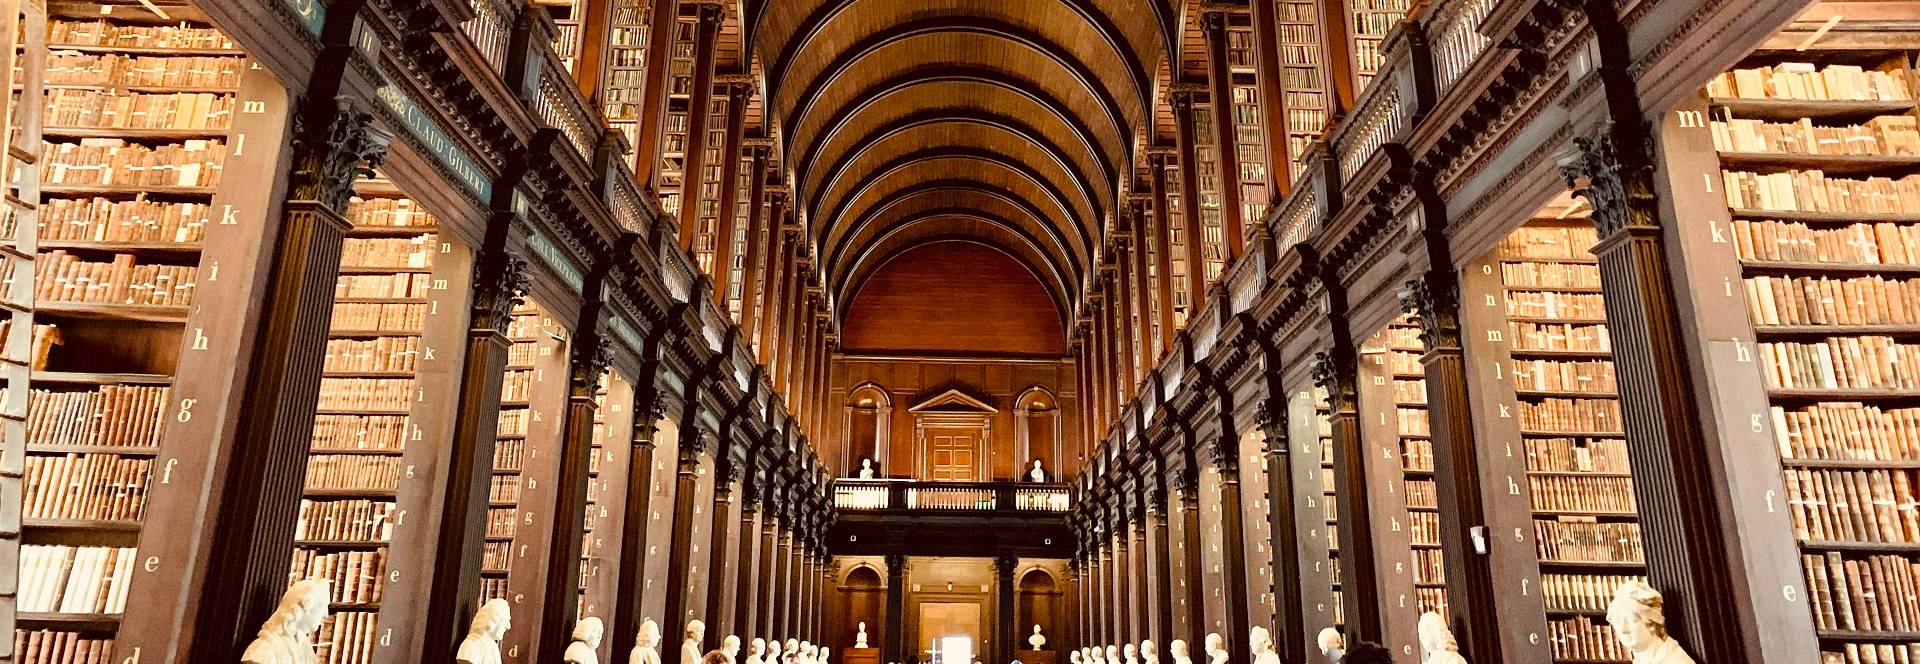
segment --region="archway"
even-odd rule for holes
[[[1020,652],[1031,652],[1032,646],[1028,643],[1035,625],[1039,625],[1042,635],[1046,638],[1045,651],[1056,652],[1067,643],[1067,635],[1059,631],[1063,621],[1058,619],[1057,610],[1059,593],[1053,576],[1044,569],[1034,568],[1021,576],[1017,585],[1016,606],[1016,645]]]
[[[892,402],[885,389],[869,381],[850,391],[845,408],[846,416],[844,426],[845,435],[842,459],[845,466],[842,476],[857,477],[863,460],[871,460],[876,477],[887,477],[893,473],[888,464],[887,452],[892,418]]]
[[[847,607],[838,628],[830,642],[837,651],[854,648],[857,643],[860,624],[865,622],[868,647],[878,649],[884,641],[880,631],[884,628],[882,613],[885,601],[885,591],[880,573],[870,566],[863,564],[855,567],[848,572],[839,589],[843,596],[842,606]]]

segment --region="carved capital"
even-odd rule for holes
[[[369,174],[384,158],[391,139],[390,135],[374,126],[372,115],[355,109],[349,98],[344,96],[335,99],[331,107],[318,104],[305,105],[305,111],[294,116],[294,162],[291,180],[291,199],[315,201],[344,216],[353,193],[354,182],[363,174]]]
[[[472,314],[477,328],[493,329],[504,335],[507,331],[513,309],[519,305],[531,286],[531,279],[528,273],[528,262],[520,256],[506,252],[496,260],[482,260],[475,266],[473,309]]]
[[[1206,462],[1224,474],[1238,471],[1238,452],[1235,439],[1224,437],[1219,437],[1202,443],[1200,452],[1206,455]]]
[[[1454,348],[1460,346],[1458,283],[1447,274],[1430,273],[1427,277],[1409,280],[1396,294],[1405,309],[1414,313],[1420,328],[1420,336],[1423,346],[1429,350],[1437,348]]]
[[[1337,410],[1344,404],[1353,404],[1357,398],[1355,381],[1357,380],[1356,371],[1352,358],[1340,353],[1324,350],[1315,352],[1310,370],[1314,383],[1327,391],[1329,404]]]
[[[1625,131],[1613,121],[1606,121],[1591,135],[1574,137],[1574,150],[1559,155],[1558,164],[1564,178],[1575,194],[1586,198],[1593,209],[1592,217],[1600,238],[1604,239],[1628,227],[1657,227],[1657,216],[1651,130]],[[1618,144],[1623,137],[1631,140],[1636,133],[1640,140],[1625,146]]]
[[[1263,435],[1264,452],[1269,455],[1283,455],[1289,453],[1288,436],[1288,412],[1283,408],[1276,410],[1263,401],[1260,405],[1256,414],[1256,423]]]
[[[633,441],[635,448],[645,448],[650,449],[654,447],[654,438],[658,430],[660,422],[664,419],[668,405],[666,399],[656,394],[643,410],[636,408],[639,416],[634,429]]]
[[[595,395],[600,377],[611,366],[614,356],[614,347],[610,339],[594,334],[591,342],[574,344],[570,366],[570,382],[575,394],[590,397]]]

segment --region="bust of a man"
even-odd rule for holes
[[[1189,649],[1187,642],[1181,639],[1174,639],[1169,645],[1172,664],[1192,664]]]
[[[1160,660],[1156,645],[1151,639],[1143,640],[1139,645],[1140,656],[1143,664],[1159,664]]]
[[[785,641],[783,651],[783,661],[790,664],[797,663],[800,658],[800,641],[794,638],[790,638]]]
[[[1069,652],[1069,660],[1070,664],[1083,664],[1082,650],[1077,650]]]
[[[1036,458],[1033,462],[1031,469],[1028,474],[1030,481],[1038,483],[1047,481],[1047,474],[1043,468],[1041,460]]]
[[[1033,625],[1032,635],[1027,639],[1033,650],[1041,650],[1048,640],[1045,637],[1042,633],[1041,626],[1037,624]]]
[[[1110,645],[1106,647],[1104,654],[1105,660],[1109,664],[1123,664],[1123,660],[1120,653],[1120,648],[1115,645]]]
[[[1208,633],[1205,638],[1205,650],[1209,664],[1226,664],[1228,654],[1225,648],[1224,638],[1217,633]]]
[[[1643,582],[1635,580],[1618,586],[1608,608],[1606,619],[1613,629],[1617,640],[1630,652],[1633,664],[1695,664],[1695,662],[1666,631],[1662,595],[1655,589]]]
[[[684,633],[680,664],[701,664],[702,658],[701,645],[704,639],[704,633],[705,627],[703,621],[697,620],[690,620],[686,625]]]
[[[254,640],[243,652],[241,660],[244,664],[315,664],[317,659],[312,647],[312,635],[324,621],[329,605],[330,583],[323,579],[307,579],[292,584],[284,594],[279,605],[263,624]]]
[[[1417,627],[1425,664],[1467,664],[1467,660],[1459,653],[1456,640],[1444,620],[1438,613],[1429,611],[1422,614]]]
[[[823,646],[820,647],[817,659],[817,664],[828,664],[828,660],[830,655],[830,648]]]
[[[866,624],[864,621],[858,623],[855,646],[852,646],[857,649],[864,649],[869,648],[868,636]]]
[[[1129,643],[1123,645],[1122,651],[1124,664],[1139,664],[1137,646],[1133,644]]]
[[[735,635],[724,636],[720,649],[729,664],[733,664],[737,661],[737,657],[741,648],[741,639]]]
[[[1334,663],[1340,662],[1344,656],[1345,647],[1343,638],[1339,631],[1332,627],[1325,627],[1318,633],[1316,641],[1319,649],[1329,662]]]
[[[660,664],[658,649],[662,635],[658,623],[651,619],[645,619],[640,627],[636,637],[636,644],[630,653],[629,664]]]
[[[746,664],[762,664],[764,660],[764,656],[767,643],[765,639],[757,637],[749,643]]]
[[[500,640],[511,627],[510,605],[503,599],[493,598],[482,605],[472,620],[468,634],[458,647],[455,660],[462,664],[501,664]]]
[[[874,479],[875,475],[875,471],[873,467],[871,459],[863,458],[861,461],[861,465],[857,475],[858,479]]]
[[[598,664],[598,656],[597,649],[601,644],[604,634],[604,625],[599,618],[590,616],[579,621],[573,630],[572,641],[564,652],[563,661],[567,664]]]
[[[1276,651],[1271,632],[1264,627],[1256,626],[1250,629],[1248,644],[1253,664],[1282,664]]]

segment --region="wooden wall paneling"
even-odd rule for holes
[[[1230,266],[1234,260],[1245,253],[1244,225],[1260,223],[1259,219],[1243,220],[1240,156],[1238,152],[1237,124],[1233,116],[1232,70],[1228,60],[1228,13],[1223,11],[1206,11],[1201,16],[1202,34],[1206,51],[1207,86],[1216,155],[1218,177],[1217,192],[1221,198],[1221,233],[1226,252],[1224,263]]]
[[[1175,585],[1172,570],[1173,550],[1169,530],[1168,515],[1169,511],[1165,457],[1156,451],[1140,470],[1148,488],[1144,501],[1144,516],[1149,545],[1147,567],[1149,617],[1147,635],[1161,648],[1170,648],[1172,638],[1177,638],[1174,628]],[[1147,446],[1156,447],[1149,438]]]
[[[1763,622],[1765,627],[1750,629],[1749,650],[1768,660],[1813,660],[1820,651],[1842,650],[1844,643],[1822,647],[1813,628],[1807,584],[1783,496],[1789,496],[1781,464],[1758,460],[1779,457],[1781,435],[1768,407],[1779,404],[1791,412],[1799,404],[1770,402],[1752,317],[1745,315],[1749,306],[1741,264],[1732,241],[1734,233],[1711,127],[1699,120],[1711,117],[1706,100],[1697,96],[1654,120],[1660,177],[1655,181],[1663,225],[1668,228],[1682,330],[1692,335],[1686,349],[1697,403],[1712,404],[1698,413],[1709,452],[1708,465],[1722,475],[1712,485],[1722,494],[1728,518],[1716,534],[1729,544],[1729,563],[1739,570],[1735,590],[1743,621]],[[1793,619],[1762,618],[1775,615],[1783,601]]]
[[[651,615],[645,597],[653,595],[647,562],[655,556],[649,542],[664,526],[655,516],[659,508],[654,501],[658,489],[656,443],[667,408],[667,402],[657,381],[661,369],[660,348],[667,333],[663,326],[647,337],[644,348],[639,350],[640,360],[627,400],[633,424],[630,430],[614,427],[613,444],[625,444],[625,463],[606,467],[606,472],[614,475],[617,467],[625,486],[620,495],[620,527],[618,531],[618,564],[613,573],[617,582],[614,598],[608,598],[612,618],[606,619],[608,648],[614,653],[630,652],[641,624]]]
[[[1218,573],[1221,580],[1219,589],[1223,624],[1216,626],[1222,629],[1230,657],[1251,662],[1252,655],[1249,646],[1249,590],[1252,580],[1248,577],[1240,466],[1238,462],[1241,440],[1233,420],[1232,400],[1223,397],[1220,401],[1221,430],[1203,451],[1211,457],[1208,462],[1218,486],[1219,533],[1222,564]],[[1226,386],[1216,385],[1216,389],[1227,390]]]
[[[794,520],[797,515],[792,506],[797,497],[790,486],[783,494],[786,506],[783,513],[776,543],[775,569],[771,588],[773,609],[771,613],[772,621],[771,631],[783,639],[792,638],[791,623],[791,586],[793,579]]]
[[[758,564],[756,577],[761,581],[754,589],[754,600],[751,604],[753,611],[753,633],[769,639],[779,638],[774,632],[774,595],[779,589],[776,572],[779,554],[778,547],[778,531],[780,527],[782,494],[777,478],[778,462],[774,461],[766,471],[766,485],[763,495],[764,505],[762,509],[759,523]],[[774,441],[782,441],[781,434],[774,434]]]
[[[1260,455],[1267,498],[1265,513],[1268,568],[1266,574],[1270,579],[1272,620],[1264,625],[1273,631],[1276,651],[1288,658],[1307,651],[1309,638],[1306,625],[1307,580],[1302,572],[1302,541],[1306,539],[1305,528],[1324,530],[1324,523],[1298,522],[1301,502],[1296,495],[1294,456],[1309,454],[1303,447],[1307,440],[1297,437],[1291,426],[1293,414],[1289,405],[1289,395],[1279,375],[1278,353],[1269,347],[1263,354],[1265,397],[1256,423],[1262,431]],[[1268,344],[1262,331],[1262,345]]]
[[[1150,472],[1136,464],[1131,473],[1134,486],[1131,497],[1133,502],[1129,509],[1131,520],[1128,527],[1130,537],[1128,566],[1129,584],[1133,599],[1130,609],[1131,619],[1130,632],[1134,643],[1151,638],[1152,600],[1151,580],[1149,573],[1147,537],[1150,526],[1146,510],[1150,495],[1146,477]]]
[[[683,410],[684,423],[681,429],[674,478],[674,502],[665,586],[666,606],[661,623],[664,633],[678,635],[688,620],[697,618],[691,580],[695,563],[694,536],[696,532],[695,518],[703,511],[697,504],[705,471],[703,460],[705,453],[715,444],[702,429],[697,387],[689,386],[688,401]],[[668,644],[680,641],[678,637],[668,636]]]
[[[292,156],[281,151],[289,140],[291,115],[299,111],[280,84],[264,69],[245,70],[234,102],[264,102],[262,112],[236,114],[226,140],[244,138],[259,148],[249,156],[229,155],[210,204],[223,212],[220,222],[207,224],[200,262],[204,269],[174,352],[176,367],[153,472],[149,479],[138,551],[142,571],[130,585],[130,596],[157,600],[121,617],[117,651],[157,658],[183,657],[189,648],[181,627],[200,623],[199,596],[214,592],[213,547],[226,543],[216,533],[216,509],[225,499],[236,448],[246,439],[236,416],[247,398],[253,349],[265,326],[264,295],[271,287],[270,251],[289,208],[283,209]],[[213,614],[204,646],[213,651],[236,647],[238,606],[218,611],[236,624],[222,626]],[[228,591],[269,581],[248,572],[236,578],[223,577],[219,585]],[[284,567],[272,590],[256,594],[276,593],[285,583]],[[209,279],[215,265],[225,268],[224,280]],[[210,361],[218,353],[231,353],[234,362]],[[286,561],[286,551],[275,561],[261,560],[261,565]],[[168,345],[169,339],[159,335],[155,345]],[[62,324],[57,318],[40,322]]]
[[[716,647],[724,636],[738,633],[731,620],[732,614],[731,598],[735,589],[737,564],[733,558],[732,542],[735,536],[731,528],[738,520],[734,486],[741,476],[740,462],[734,461],[731,420],[722,426],[723,434],[714,454],[713,495],[710,518],[705,608],[702,614]]]
[[[1364,488],[1347,495],[1364,496],[1365,510],[1370,519],[1342,519],[1342,524],[1352,523],[1354,549],[1370,549],[1372,558],[1360,565],[1359,569],[1373,568],[1377,575],[1374,600],[1381,606],[1381,644],[1403,656],[1415,654],[1418,642],[1414,629],[1420,610],[1415,584],[1410,516],[1406,494],[1392,369],[1386,336],[1377,333],[1359,348],[1357,395],[1361,416],[1358,420],[1360,454],[1355,458]]]
[[[763,471],[757,458],[767,439],[768,433],[751,446],[743,468],[739,508],[736,578],[733,589],[735,596],[731,604],[733,611],[730,622],[742,637],[744,649],[750,647],[753,638],[757,636],[764,638],[765,631],[756,620],[757,599],[764,577],[760,573],[763,556],[759,544],[761,540],[761,506],[764,490]]]
[[[1117,640],[1120,644],[1133,643],[1138,641],[1134,616],[1138,608],[1137,591],[1130,583],[1133,576],[1133,552],[1131,542],[1131,532],[1133,528],[1132,501],[1125,486],[1118,484],[1111,504],[1113,529],[1110,537],[1113,544],[1113,556],[1112,575],[1115,591],[1115,606],[1111,617],[1116,626]]]
[[[515,627],[501,643],[503,659],[509,662],[533,662],[539,659],[535,652],[543,627],[540,617],[553,607],[545,607],[547,580],[557,567],[551,545],[564,517],[570,524],[578,512],[558,513],[565,454],[569,364],[571,340],[569,324],[549,314],[541,303],[531,303],[535,331],[516,324],[515,338],[532,331],[534,354],[529,372],[522,372],[528,379],[524,401],[516,399],[511,381],[501,397],[502,410],[524,405],[526,428],[517,474],[496,466],[493,473],[496,492],[489,497],[489,506],[511,508],[516,519],[507,553],[505,595],[516,619]]]

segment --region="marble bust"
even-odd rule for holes
[[[830,655],[830,648],[823,646],[820,647],[817,659],[817,664],[828,664],[828,659]]]
[[[741,648],[741,639],[735,635],[729,635],[723,638],[720,649],[729,664],[735,664]]]
[[[1224,638],[1219,633],[1208,633],[1205,638],[1205,651],[1209,664],[1226,664],[1228,656],[1225,646]]]
[[[1178,639],[1171,641],[1169,647],[1172,664],[1193,664],[1189,652],[1189,646],[1184,640]]]
[[[1074,650],[1069,653],[1069,660],[1070,664],[1083,664],[1082,650]]]
[[[1255,626],[1250,629],[1249,638],[1249,647],[1252,664],[1281,664],[1281,660],[1275,648],[1275,644],[1270,631],[1266,627]]]
[[[1028,638],[1028,642],[1031,646],[1033,650],[1042,650],[1047,641],[1045,637],[1042,633],[1041,626],[1036,623],[1033,627],[1032,635]]]
[[[870,647],[868,643],[868,635],[865,621],[863,621],[858,623],[858,629],[854,648],[859,649],[865,649]]]
[[[1618,586],[1605,616],[1617,639],[1630,653],[1633,664],[1695,664],[1695,660],[1666,632],[1663,597],[1657,590],[1643,582],[1635,580]]]
[[[817,651],[816,647],[810,641],[802,640],[799,648],[798,661],[802,664],[815,664],[816,660]]]
[[[794,638],[790,638],[785,641],[781,660],[787,664],[798,664],[800,656],[800,641]]]
[[[1104,661],[1108,664],[1123,664],[1123,660],[1120,653],[1120,648],[1115,645],[1110,645],[1105,648],[1104,654]]]
[[[483,604],[473,618],[467,635],[457,649],[455,660],[463,664],[502,664],[499,641],[511,627],[510,605],[503,599],[493,598]]]
[[[700,664],[702,660],[702,655],[700,647],[704,639],[705,626],[703,622],[697,619],[689,621],[686,625],[681,651],[680,664]]]
[[[763,664],[767,641],[763,638],[756,637],[749,643],[746,664]]]
[[[597,649],[600,645],[604,636],[604,625],[599,618],[590,616],[579,621],[574,628],[572,635],[572,642],[564,652],[563,661],[567,664],[598,664],[598,656]]]
[[[1318,633],[1316,641],[1319,650],[1327,657],[1329,662],[1340,662],[1344,655],[1344,641],[1342,635],[1334,627],[1325,627]]]
[[[1456,640],[1444,620],[1438,613],[1429,611],[1422,614],[1418,623],[1418,635],[1423,654],[1423,663],[1428,664],[1467,664],[1467,660],[1459,653]]]
[[[1123,655],[1123,660],[1125,664],[1139,664],[1138,654],[1138,650],[1136,645],[1129,643],[1124,645],[1122,649]]]
[[[660,664],[658,649],[662,635],[658,623],[651,619],[646,619],[640,627],[636,639],[636,644],[630,653],[629,664]]]
[[[875,479],[875,471],[873,467],[871,459],[863,458],[861,461],[861,465],[857,475],[858,479]]]
[[[1159,656],[1155,643],[1150,640],[1143,640],[1139,645],[1139,652],[1143,664],[1159,664]]]
[[[312,647],[312,635],[324,621],[329,605],[330,583],[322,579],[308,579],[293,583],[283,595],[279,605],[263,624],[256,637],[243,652],[240,660],[245,664],[315,664],[317,659]]]
[[[1036,483],[1047,482],[1047,474],[1043,467],[1041,459],[1034,459],[1031,469],[1028,474],[1029,480]]]

